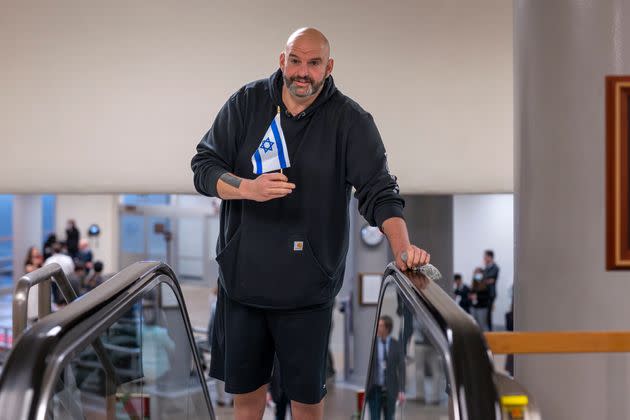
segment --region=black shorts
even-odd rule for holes
[[[326,394],[326,365],[333,304],[310,308],[291,310],[272,310],[246,306],[229,299],[220,287],[213,330],[210,373],[212,377],[224,381],[226,393],[241,394],[251,392],[270,382],[275,352],[278,356],[282,386],[289,398],[294,401],[307,404],[317,404]]]

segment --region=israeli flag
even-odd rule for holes
[[[284,168],[290,167],[290,162],[287,148],[280,120],[280,113],[278,112],[266,132],[259,146],[256,150],[251,159],[254,173],[259,175],[265,173],[275,171]]]

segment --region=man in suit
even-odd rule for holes
[[[492,318],[492,313],[494,308],[494,304],[497,294],[497,283],[499,275],[499,268],[494,260],[494,253],[491,249],[484,252],[484,258],[483,281],[487,286],[490,298],[487,316],[487,323],[488,331],[493,331]]]
[[[367,396],[371,420],[393,420],[396,406],[396,400],[404,401],[404,383],[405,367],[402,349],[398,341],[391,336],[393,328],[393,321],[390,316],[384,315],[380,317],[377,329],[377,336],[370,374],[369,388]]]
[[[76,222],[71,219],[67,221],[66,236],[66,245],[68,250],[68,254],[74,259],[78,254],[79,249],[80,233],[76,226]]]

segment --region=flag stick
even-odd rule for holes
[[[280,114],[281,110],[280,106],[278,104],[277,109],[277,113]],[[280,168],[280,174],[283,174],[283,170],[284,169]]]

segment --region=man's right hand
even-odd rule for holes
[[[291,193],[296,186],[292,183],[288,183],[288,179],[284,174],[278,173],[266,173],[268,174],[263,174],[252,180],[243,179],[241,187],[245,199],[262,202],[284,197]]]

